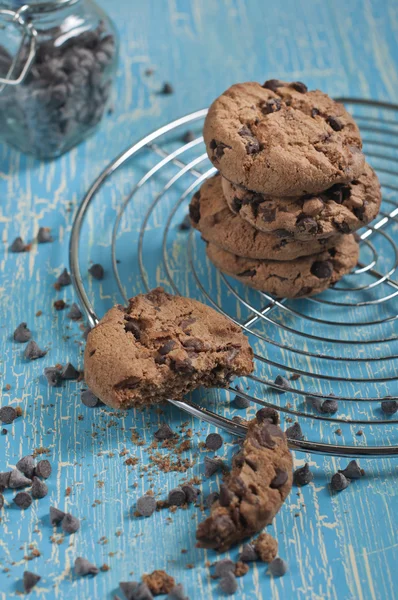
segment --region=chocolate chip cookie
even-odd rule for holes
[[[293,261],[284,262],[250,259],[239,257],[220,248],[213,244],[207,244],[207,255],[218,269],[251,287],[268,293],[277,297],[295,298],[312,296],[321,292],[335,283],[354,268],[358,261],[359,247],[353,234],[340,237],[335,246],[318,254],[297,259]]]
[[[247,375],[253,371],[253,353],[246,338],[239,327],[213,309],[194,300],[168,294],[161,288],[157,288],[146,294],[137,296],[131,299],[127,308],[117,305],[107,312],[96,327],[88,334],[84,360],[84,370],[85,380],[92,392],[106,404],[113,407],[127,409],[133,406],[148,405],[170,399],[180,399],[187,393],[201,386],[210,387],[227,386],[233,376]]]
[[[237,214],[235,214],[229,209],[222,190],[221,176],[217,174],[205,182],[200,189],[193,197],[190,204],[190,215],[193,226],[200,231],[204,240],[238,256],[250,258],[284,261],[290,261],[302,256],[312,255],[334,246],[337,241],[336,237],[307,241],[295,240],[292,233],[285,230],[274,231],[272,234],[259,231]]]
[[[350,233],[355,231],[372,221],[377,215],[380,207],[381,199],[380,185],[376,174],[370,166],[365,163],[364,170],[358,178],[347,184],[336,184],[321,194],[281,198],[265,196],[245,189],[222,178],[222,186],[224,195],[230,209],[259,230],[268,233],[277,233],[281,231],[288,231],[296,239],[304,241],[325,238],[341,233]]]
[[[262,530],[266,525],[270,524],[291,490],[292,484],[292,457],[288,449],[285,436],[277,424],[270,419],[261,420],[257,417],[248,424],[248,431],[241,450],[234,458],[231,472],[225,477],[220,489],[219,499],[211,507],[211,514],[206,520],[199,524],[196,535],[199,547],[216,549],[222,552],[227,550],[234,544]]]
[[[361,138],[357,125],[344,107],[319,90],[311,91],[301,82],[286,83],[278,80],[269,80],[262,87],[259,83],[251,82],[233,85],[214,101],[209,110],[205,121],[203,134],[209,158],[216,168],[229,180],[250,190],[272,196],[299,196],[323,191],[338,183],[347,183],[359,177],[363,170],[364,161]]]

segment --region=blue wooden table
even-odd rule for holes
[[[6,507],[0,511],[0,600],[17,597],[21,589],[20,577],[25,569],[43,576],[31,598],[100,600],[113,598],[120,581],[137,579],[156,568],[165,569],[183,584],[191,600],[221,597],[208,565],[217,554],[195,548],[195,526],[204,515],[195,507],[171,513],[163,509],[147,520],[134,517],[135,499],[151,488],[159,499],[167,497],[167,491],[184,480],[202,476],[204,452],[200,445],[211,428],[173,409],[116,414],[106,408],[88,409],[80,403],[81,383],[69,382],[58,388],[50,388],[42,376],[43,367],[69,361],[81,368],[83,347],[80,325],[69,320],[65,311],[55,312],[52,302],[61,298],[70,304],[76,300],[71,286],[57,292],[52,284],[68,262],[68,241],[74,214],[84,193],[106,164],[127,146],[159,126],[186,113],[206,107],[213,98],[234,82],[274,78],[305,81],[310,88],[318,87],[335,96],[356,96],[395,101],[398,88],[398,4],[393,0],[338,1],[287,0],[283,3],[234,0],[157,1],[101,0],[118,27],[121,37],[121,57],[114,100],[115,110],[96,135],[55,162],[41,163],[8,147],[0,146],[0,229],[3,242],[0,259],[0,318],[1,376],[0,405],[21,406],[24,415],[7,428],[8,434],[0,437],[0,472],[11,468],[25,453],[42,452],[54,464],[47,497],[23,512],[12,506],[12,494],[6,492]],[[264,564],[256,563],[239,583],[239,590],[233,598],[287,600],[293,599],[386,600],[397,598],[398,522],[397,462],[391,460],[361,461],[367,476],[339,495],[332,495],[328,485],[331,475],[347,460],[295,454],[296,467],[309,460],[316,479],[299,494],[295,488],[269,530],[278,539],[280,555],[288,561],[290,572],[280,580],[269,578]],[[156,470],[150,447],[154,432],[165,419],[186,439],[186,430],[192,428],[191,449],[181,456],[195,464],[185,472]],[[109,248],[105,206],[89,216],[86,257],[106,264]],[[12,341],[12,331],[22,320],[27,322],[40,346],[49,349],[45,358],[29,363],[23,359],[23,346]],[[50,504],[82,518],[82,528],[76,535],[62,537],[49,523]],[[28,254],[10,254],[7,246],[19,234],[26,242],[33,239],[40,226],[51,227],[54,243],[34,246]],[[120,299],[108,285],[107,275],[101,283],[84,277],[99,313]],[[84,556],[96,564],[110,566],[93,578],[77,578],[72,571],[75,556]],[[129,293],[142,291],[135,264],[131,264]],[[137,205],[137,224],[132,214],[126,232],[134,230],[144,213],[145,206]],[[217,489],[218,479],[200,483],[203,496]],[[171,82],[176,92],[168,97],[157,93],[165,81]],[[235,447],[228,435],[220,456],[230,457]],[[225,391],[213,394],[229,415]],[[108,203],[118,203],[117,190]],[[35,548],[41,555],[27,560]],[[148,68],[155,69],[152,76],[144,75]],[[226,554],[236,560],[238,550]]]

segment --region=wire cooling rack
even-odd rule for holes
[[[276,408],[284,418],[286,427],[298,419],[305,434],[305,440],[288,440],[292,449],[343,456],[380,457],[398,455],[398,420],[395,415],[386,416],[379,407],[382,399],[398,399],[398,284],[396,280],[398,261],[398,138],[398,106],[381,102],[349,98],[339,98],[353,114],[360,127],[367,159],[376,170],[382,185],[383,201],[378,219],[360,231],[360,260],[355,270],[332,288],[315,297],[299,300],[280,299],[248,288],[218,271],[206,258],[205,245],[198,232],[181,227],[192,196],[204,180],[216,173],[207,158],[201,132],[207,110],[198,111],[166,125],[130,147],[107,167],[89,189],[76,214],[70,239],[70,267],[74,286],[91,326],[114,303],[162,284],[170,292],[196,298],[220,311],[242,327],[254,348],[256,369],[253,375],[233,384],[227,391],[204,391],[185,401],[170,401],[181,409],[238,435],[244,435],[246,428],[231,417],[242,416],[242,411],[234,413],[231,397],[236,394],[251,401],[252,407],[267,406]],[[339,409],[335,415],[320,414],[312,407],[314,399],[338,399]],[[107,276],[99,287],[86,274],[91,261],[105,265]],[[290,387],[287,391],[273,381],[278,373],[289,379]],[[184,142],[186,130],[192,131],[191,141]]]

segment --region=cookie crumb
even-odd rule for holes
[[[278,548],[278,543],[269,533],[263,532],[254,542],[254,547],[255,551],[259,557],[263,562],[269,563],[277,556]]]
[[[144,574],[142,577],[142,581],[147,585],[149,589],[154,595],[167,594],[172,590],[175,585],[175,581],[173,577],[169,575],[163,570],[156,570],[149,574]]]

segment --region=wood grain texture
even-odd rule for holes
[[[74,212],[84,193],[106,164],[127,146],[171,119],[207,106],[214,97],[234,82],[274,78],[301,80],[336,96],[349,95],[396,101],[398,86],[398,4],[393,0],[358,0],[326,2],[321,0],[286,0],[283,4],[250,0],[167,0],[100,2],[115,21],[121,36],[121,57],[114,97],[115,110],[96,135],[53,163],[42,163],[5,146],[0,146],[0,319],[1,377],[0,404],[21,405],[25,415],[7,427],[8,434],[0,437],[0,472],[12,467],[20,457],[39,447],[48,448],[53,469],[48,496],[23,513],[12,507],[12,494],[6,493],[7,506],[0,512],[0,600],[17,597],[22,573],[26,568],[43,575],[31,598],[100,600],[114,598],[119,581],[135,579],[156,568],[164,568],[183,584],[191,600],[204,600],[222,597],[204,562],[216,560],[216,553],[195,549],[195,528],[202,515],[199,509],[157,512],[150,520],[133,517],[136,499],[151,487],[160,499],[185,478],[201,475],[204,452],[199,445],[211,428],[167,406],[162,414],[146,411],[117,415],[104,408],[90,410],[80,404],[79,391],[82,385],[72,382],[55,389],[48,387],[42,376],[43,367],[69,361],[82,367],[81,329],[52,307],[54,300],[76,301],[71,286],[57,293],[52,285],[68,260],[68,243]],[[262,563],[253,564],[248,575],[239,581],[239,591],[231,598],[269,600],[389,600],[397,597],[398,525],[397,462],[392,460],[362,461],[367,477],[338,495],[331,495],[328,485],[331,476],[346,460],[295,455],[296,467],[309,460],[315,475],[314,482],[299,492],[294,490],[269,531],[278,538],[280,555],[289,562],[290,573],[280,580],[269,578]],[[90,260],[104,263],[108,272],[103,282],[85,280],[99,314],[119,298],[109,273],[110,222],[123,198],[148,164],[144,159],[122,173],[106,189],[89,214],[85,228],[84,275]],[[150,463],[148,447],[159,424],[164,418],[176,429],[187,420],[194,433],[191,450],[183,456],[196,463],[186,474],[142,470]],[[157,188],[152,186],[123,217],[118,249],[128,293],[143,291],[137,268],[136,241],[139,225]],[[161,250],[152,242],[161,231],[174,198],[166,199],[152,215],[146,259],[151,285],[168,283],[161,266]],[[174,235],[167,260],[180,289],[201,298],[186,271],[186,237]],[[54,533],[48,518],[50,504],[81,517],[82,530],[58,544],[49,539]],[[50,350],[45,358],[28,364],[22,357],[23,346],[12,342],[11,333],[22,320],[27,322],[40,346]],[[7,245],[18,235],[32,241],[40,226],[52,227],[55,243],[32,247],[30,254],[9,254]],[[76,578],[71,566],[78,555],[111,569],[93,578]],[[208,393],[209,404],[233,416],[227,392]],[[208,280],[204,262],[198,271],[216,300],[222,299],[219,275]],[[289,334],[264,327],[263,333],[289,343]],[[219,454],[229,458],[236,448],[228,436]],[[171,96],[157,94],[164,81],[171,81],[176,91]],[[217,477],[200,485],[204,496],[217,489]],[[356,428],[347,426],[342,441],[364,443],[355,437]],[[335,439],[332,426],[321,426],[317,433],[328,441]],[[139,459],[138,467],[125,466],[124,448]],[[293,367],[298,365],[294,356],[280,350],[279,358]],[[384,397],[387,386],[368,384],[374,396]],[[388,427],[384,436],[388,443],[397,443],[396,429]],[[41,556],[28,562],[29,543],[40,549]],[[138,447],[132,443],[132,427],[147,444]],[[357,394],[356,384],[342,385],[337,392]],[[259,368],[262,375],[271,379],[276,372],[265,364]],[[300,402],[285,395],[275,399],[279,403]],[[237,303],[230,305],[240,319],[245,313]],[[372,442],[376,434],[369,427],[364,441]],[[368,377],[373,374],[360,365],[357,372]],[[350,366],[342,363],[340,374],[350,374]],[[198,253],[204,252],[199,239],[194,239]],[[148,67],[156,69],[152,77],[143,74]],[[342,332],[342,336],[356,335],[353,329]],[[396,322],[391,324],[390,335],[397,332]],[[356,349],[343,350],[348,358]],[[236,559],[235,549],[226,555]],[[256,341],[256,351],[265,351]],[[360,410],[366,417],[369,406]]]

